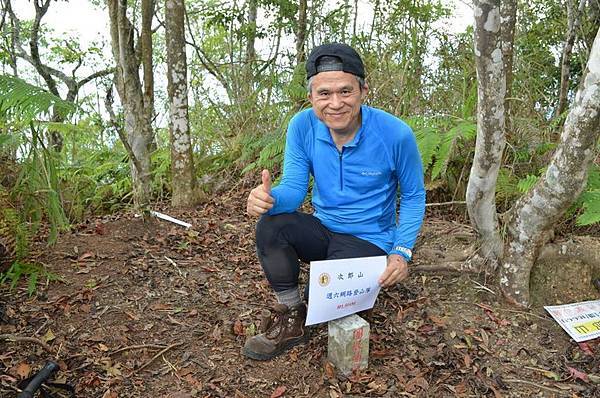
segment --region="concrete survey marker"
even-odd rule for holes
[[[328,322],[328,358],[343,375],[348,376],[355,370],[368,368],[369,342],[369,336],[370,328],[369,323],[357,315],[353,314],[339,319]]]

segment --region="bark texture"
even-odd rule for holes
[[[307,25],[307,0],[299,0],[298,7],[298,20],[296,29],[295,33],[296,59],[296,65],[303,63],[306,59],[306,53],[305,48]]]
[[[567,0],[567,32],[561,58],[561,78],[558,103],[555,113],[555,117],[561,117],[567,106],[567,101],[570,78],[570,59],[578,28],[579,28],[582,14],[587,0],[578,0],[578,4],[576,4],[576,0]]]
[[[466,194],[467,207],[471,223],[478,232],[481,240],[481,254],[490,260],[491,264],[496,265],[502,254],[502,242],[499,234],[495,198],[495,188],[505,142],[505,113],[504,104],[506,89],[506,83],[502,52],[500,0],[477,0],[474,7],[475,23],[474,41],[478,88],[477,135],[475,152]]]
[[[195,177],[189,124],[188,109],[187,64],[185,49],[185,42],[184,21],[185,9],[184,0],[165,0],[165,20],[168,70],[168,90],[170,109],[170,125],[172,188],[172,205],[177,206],[189,206],[194,204],[195,196]]]
[[[504,0],[501,4],[501,33],[503,60],[506,83],[505,106],[506,121],[507,125],[510,125],[510,100],[512,88],[513,74],[513,57],[514,39],[517,10],[517,4],[516,0]]]
[[[559,145],[543,177],[535,187],[515,204],[508,221],[508,234],[505,255],[500,271],[500,282],[503,293],[510,301],[518,305],[525,306],[529,305],[529,282],[531,269],[548,232],[585,188],[588,170],[595,154],[595,146],[600,135],[600,29],[596,36],[582,81],[564,125]]]
[[[146,59],[143,54],[138,54],[135,47],[135,30],[127,16],[127,0],[107,0],[109,12],[113,55],[117,64],[117,68],[115,78],[117,91],[124,109],[125,121],[125,129],[128,144],[135,159],[130,159],[133,184],[133,194],[134,202],[137,207],[143,207],[148,203],[151,193],[151,182],[150,175],[151,169],[150,156],[152,147],[154,143],[154,132],[151,125],[151,116],[153,112],[153,93],[145,92],[140,79],[139,70],[141,59]],[[142,0],[142,16],[148,15],[147,9],[153,10],[153,0]],[[141,51],[152,51],[151,42],[143,41]],[[152,81],[150,71],[145,70],[144,79],[147,85]],[[142,25],[142,30],[149,29],[150,24],[143,20]],[[140,36],[145,37],[149,32],[143,32]]]

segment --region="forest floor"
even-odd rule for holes
[[[596,339],[583,344],[574,343],[537,303],[528,310],[506,305],[492,280],[478,274],[412,274],[405,283],[381,292],[369,319],[371,328],[369,368],[348,378],[340,377],[327,361],[327,326],[312,327],[310,343],[297,347],[271,361],[259,362],[244,358],[240,351],[246,337],[256,329],[261,310],[274,300],[254,254],[254,220],[244,215],[246,188],[241,188],[189,211],[161,210],[194,225],[190,230],[155,218],[146,223],[129,212],[92,220],[61,236],[57,245],[40,249],[36,259],[61,280],[40,285],[32,297],[27,294],[25,281],[12,291],[6,284],[0,286],[0,333],[39,341],[0,341],[0,397],[15,397],[17,382],[38,370],[50,358],[62,366],[55,379],[75,386],[78,397],[236,397],[497,397],[600,397],[600,345]],[[474,241],[473,231],[464,225],[431,217],[426,220],[415,254],[415,264],[438,264],[460,256]],[[572,299],[598,299],[598,292],[587,288],[572,297],[557,292],[563,303]],[[580,282],[572,281],[569,292]],[[54,397],[68,396],[57,392]]]

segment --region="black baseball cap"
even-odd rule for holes
[[[364,66],[362,60],[357,52],[353,48],[346,44],[340,43],[329,43],[315,47],[311,52],[307,60],[306,64],[307,80],[319,72],[337,70],[353,74],[362,78],[365,78]]]

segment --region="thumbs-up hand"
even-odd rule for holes
[[[261,175],[262,185],[265,191],[266,192],[270,194],[271,192],[271,182],[270,173],[267,169],[263,169]]]
[[[268,170],[264,169],[261,174],[261,184],[252,190],[249,195],[247,202],[247,213],[252,216],[259,216],[265,213],[273,207],[274,201],[271,195],[271,178]]]

